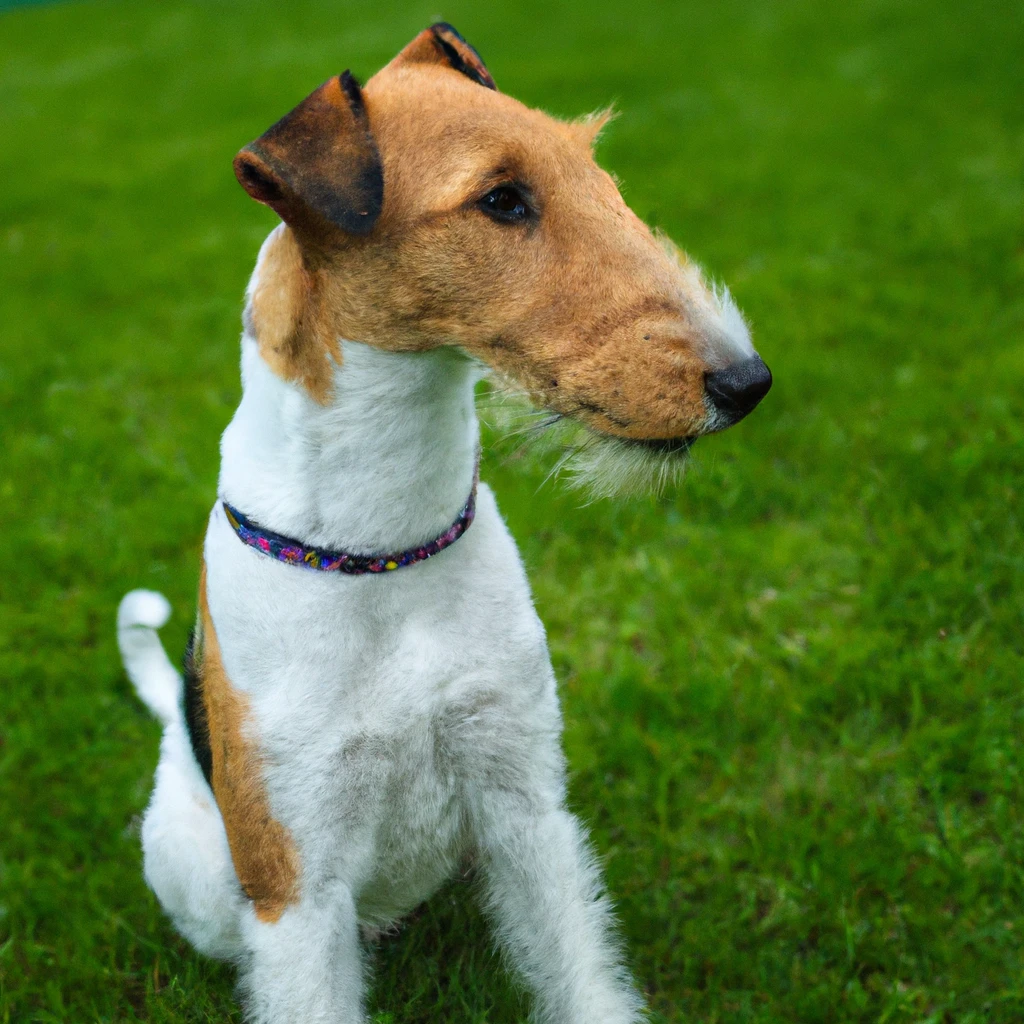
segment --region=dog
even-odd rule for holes
[[[119,605],[118,638],[128,676],[164,728],[155,788],[141,828],[146,880],[181,933],[202,953],[235,962],[247,1019],[258,1024],[348,1024],[365,1020],[363,934],[391,926],[428,897],[470,857],[498,940],[533,995],[537,1020],[560,1024],[628,1024],[644,1017],[643,1001],[624,967],[608,901],[583,826],[567,811],[560,708],[546,642],[520,558],[487,486],[477,483],[479,436],[473,389],[485,368],[515,382],[535,405],[586,433],[579,468],[599,480],[653,483],[677,471],[694,439],[737,422],[765,395],[772,381],[729,294],[708,288],[697,268],[635,217],[591,152],[607,114],[564,123],[500,93],[477,52],[448,24],[424,30],[362,88],[348,72],[327,81],[234,159],[243,189],[282,218],[263,245],[246,294],[242,348],[243,398],[223,436],[219,492],[206,531],[196,625],[181,679],[155,633],[170,613],[161,594],[134,590]]]

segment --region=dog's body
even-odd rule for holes
[[[205,547],[205,599],[227,677],[246,697],[250,735],[259,738],[268,805],[294,843],[296,900],[274,921],[240,890],[220,814],[192,753],[181,711],[168,721],[157,785],[143,831],[147,879],[182,932],[204,952],[249,961],[248,987],[257,1021],[358,1021],[362,969],[355,925],[386,927],[428,897],[470,852],[481,859],[496,920],[522,965],[538,984],[557,963],[556,985],[545,998],[551,1021],[633,1020],[635,1000],[617,972],[590,856],[564,804],[559,709],[543,633],[515,547],[485,486],[481,485],[474,524],[452,549],[408,571],[348,578],[309,572],[259,556],[238,541],[219,503],[212,512]],[[343,522],[368,551],[382,550],[385,538],[402,548],[440,533],[457,514],[472,486],[478,440],[472,393],[479,369],[458,353],[393,354],[348,344],[335,403],[324,409],[276,378],[247,338],[243,343],[245,397],[224,438],[221,493],[262,520],[288,523],[288,532],[340,547],[330,525]],[[279,879],[258,879],[273,917]],[[551,885],[561,888],[559,914],[550,914]]]
[[[166,602],[147,591],[127,595],[119,614],[119,637],[130,677],[166,726],[155,791],[142,829],[147,880],[181,931],[201,950],[239,963],[252,1021],[353,1023],[362,1019],[363,975],[359,931],[386,928],[434,892],[464,858],[473,857],[499,937],[536,996],[539,1017],[554,1024],[621,1024],[641,1018],[641,1002],[620,963],[592,855],[579,824],[566,810],[560,712],[544,635],[517,552],[486,486],[480,485],[472,527],[443,552],[417,564],[359,576],[311,571],[267,557],[242,543],[220,500],[211,513],[205,544],[196,647],[185,694],[153,631],[167,618]],[[286,220],[265,243],[249,290],[243,346],[244,399],[223,438],[220,497],[255,521],[321,549],[397,553],[445,534],[475,488],[478,440],[473,393],[480,367],[472,341],[452,326],[433,347],[395,331],[369,345],[345,341],[354,313],[330,329],[322,363],[311,322],[322,332],[323,308],[348,309],[351,297],[299,314],[287,281],[302,278],[303,310],[326,294],[314,275],[325,265],[324,246],[282,184],[242,180],[262,200],[281,205]],[[700,371],[751,356],[733,307],[720,303],[706,315],[721,327],[704,347],[721,353]],[[545,358],[542,371],[518,374],[532,393],[559,388],[557,359]],[[287,342],[268,345],[282,306],[293,313]],[[624,418],[575,398],[586,416],[605,417],[629,436]],[[461,39],[433,30],[442,65]],[[718,428],[719,406],[685,434]],[[566,378],[610,374],[607,365],[587,372],[567,366]],[[387,127],[382,99],[369,116]],[[499,330],[502,352],[519,343]],[[360,337],[374,336],[363,310]],[[283,261],[294,249],[304,270]]]

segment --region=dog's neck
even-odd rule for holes
[[[266,528],[314,545],[357,553],[396,552],[431,540],[448,528],[464,506],[473,484],[479,431],[474,408],[474,385],[480,373],[475,362],[448,347],[421,353],[395,353],[352,342],[342,342],[342,364],[334,368],[333,396],[327,405],[318,404],[300,386],[277,377],[260,355],[256,341],[247,333],[242,344],[243,398],[221,441],[220,496]]]

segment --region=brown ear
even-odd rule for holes
[[[341,75],[330,79],[250,145],[243,148],[235,158],[234,169],[239,182],[254,199],[271,207],[289,226],[314,227],[324,220],[352,234],[368,235],[379,216],[383,199],[383,171],[380,156],[369,126],[361,89],[348,70]]]
[[[392,61],[392,65],[407,63],[428,63],[444,65],[450,67],[489,89],[496,90],[496,85],[479,54],[471,45],[467,43],[454,27],[444,22],[438,22],[415,37]]]

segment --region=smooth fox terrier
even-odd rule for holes
[[[605,115],[564,123],[500,93],[479,56],[448,24],[438,24],[420,34],[362,88],[348,72],[326,82],[236,157],[241,186],[283,219],[263,244],[247,291],[242,342],[243,398],[223,438],[219,493],[206,532],[197,621],[182,683],[155,634],[170,612],[164,597],[144,590],[127,594],[118,611],[118,637],[128,676],[164,727],[160,761],[142,832],[146,879],[181,933],[201,952],[236,962],[248,1020],[262,1024],[348,1024],[365,1020],[363,933],[388,927],[430,896],[465,858],[472,858],[498,939],[533,994],[537,1019],[554,1024],[623,1024],[643,1018],[643,1003],[621,961],[609,906],[584,829],[567,809],[560,709],[546,642],[520,558],[487,486],[477,483],[479,433],[473,391],[484,365],[515,382],[536,405],[586,431],[585,470],[654,482],[679,466],[695,438],[737,422],[764,396],[772,380],[727,292],[708,289],[697,269],[635,217],[590,152]]]

